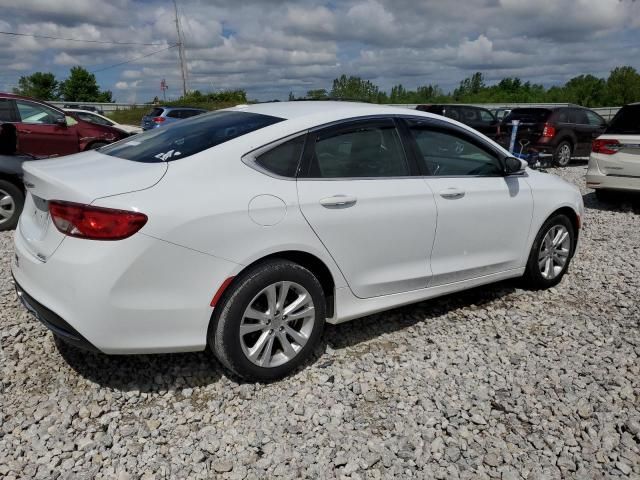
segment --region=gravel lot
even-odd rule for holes
[[[290,378],[271,385],[242,384],[226,376],[212,356],[206,353],[131,357],[110,357],[79,352],[55,343],[52,336],[15,301],[10,272],[11,233],[0,234],[0,364],[0,478],[16,478],[234,478],[419,478],[512,479],[640,477],[640,209],[634,198],[603,205],[584,190],[587,213],[580,251],[561,285],[545,292],[523,291],[512,281],[388,312],[327,329],[324,342],[314,362]],[[583,187],[584,164],[555,172]]]

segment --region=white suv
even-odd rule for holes
[[[616,114],[604,134],[597,138],[593,143],[586,178],[587,187],[595,189],[596,193],[599,197],[610,190],[627,191],[640,191],[640,103],[633,103],[625,106]]]

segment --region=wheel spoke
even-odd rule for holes
[[[4,218],[5,219],[9,218],[13,213],[13,211],[11,210],[7,210],[0,208],[0,217]]]
[[[291,344],[287,336],[284,332],[278,332],[278,338],[283,350],[284,355],[289,359],[293,358],[297,353]]]
[[[280,288],[279,296],[278,297],[276,309],[279,311],[283,311],[284,309],[285,302],[289,291],[290,286],[290,282],[282,282]]]
[[[286,321],[289,322],[303,318],[309,317],[310,316],[314,314],[314,307],[312,306],[308,306],[308,307],[295,313],[288,315],[287,316]]]
[[[1,198],[0,199],[0,207],[6,207],[8,206],[13,207],[14,203],[13,199],[8,195],[6,195]]]
[[[277,308],[277,297],[276,284],[273,284],[266,289],[265,292],[267,298],[268,304],[268,312],[270,316],[274,316]]]
[[[266,321],[270,319],[271,319],[271,317],[268,313],[262,312],[259,311],[252,307],[249,307],[245,312],[244,317],[256,320],[262,321]]]
[[[284,327],[286,332],[289,336],[293,338],[298,345],[303,346],[306,342],[308,338],[303,334],[302,333],[295,330],[290,326],[289,325],[285,325]]]
[[[568,249],[564,249],[560,248],[555,251],[557,257],[559,257],[565,259],[569,256],[569,251]]]
[[[553,266],[552,257],[548,257],[545,264],[545,269],[543,274],[546,278],[547,277],[551,276]]]
[[[265,330],[261,335],[256,342],[253,347],[248,350],[249,356],[248,354],[249,359],[255,362],[259,359],[260,355],[264,349],[265,346],[268,342],[270,336],[268,330]]]
[[[307,305],[311,300],[309,295],[305,293],[306,294],[301,294],[290,304],[286,307],[283,313],[289,317],[292,312],[294,312],[303,306]]]
[[[240,335],[243,336],[248,334],[251,333],[263,330],[268,326],[262,323],[257,323],[255,324],[242,324],[240,328]]]
[[[568,231],[567,231],[563,229],[559,229],[554,238],[553,242],[553,246],[556,247],[562,243],[568,235]]]
[[[274,342],[275,340],[275,335],[270,334],[267,339],[265,347],[261,357],[260,356],[259,365],[268,367],[271,361]]]

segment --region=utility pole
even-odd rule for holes
[[[186,58],[184,48],[184,41],[181,29],[179,15],[178,13],[177,0],[173,0],[175,12],[175,19],[177,34],[177,43],[179,55],[180,64],[182,80],[183,88],[183,95],[186,96],[187,94],[187,73]]]

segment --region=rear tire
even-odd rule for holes
[[[532,246],[523,279],[527,287],[534,289],[546,289],[557,285],[565,274],[573,257],[575,246],[575,231],[571,220],[563,214],[558,214],[548,219],[540,229]]]
[[[208,344],[221,363],[234,374],[248,381],[269,382],[286,376],[308,359],[319,342],[325,324],[326,306],[323,290],[319,281],[308,269],[291,261],[275,259],[257,265],[234,280],[214,312],[208,335]]]
[[[19,218],[24,206],[25,197],[21,189],[14,184],[6,180],[0,179],[0,231],[9,230],[15,228],[18,222]]]
[[[561,167],[565,167],[569,165],[571,161],[573,150],[571,143],[565,140],[564,140],[559,143],[554,152],[553,157],[555,165]]]

